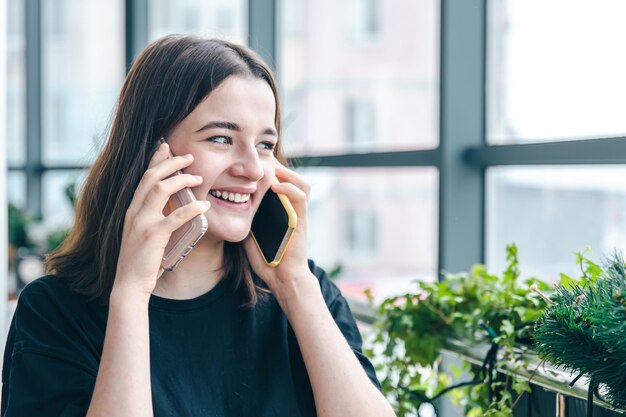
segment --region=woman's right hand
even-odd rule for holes
[[[198,186],[202,181],[202,177],[185,174],[170,176],[177,171],[189,166],[193,161],[193,155],[169,157],[169,145],[163,142],[154,154],[147,169],[138,185],[125,216],[121,243],[113,291],[129,291],[147,296],[151,295],[162,272],[161,263],[166,246],[172,233],[192,218],[207,211],[210,206],[209,201],[195,201],[177,209],[165,217],[162,211],[172,195],[183,188]]]

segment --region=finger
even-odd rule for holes
[[[208,211],[210,207],[210,201],[201,200],[203,201],[198,200],[187,204],[175,210],[163,219],[163,230],[169,233],[172,233],[186,223],[195,217]]]
[[[298,221],[300,222],[301,218],[304,222],[307,206],[307,199],[308,197],[306,193],[295,185],[287,182],[277,183],[271,185],[272,191],[280,194],[284,194],[289,200],[291,202],[298,217]]]
[[[149,162],[148,167],[149,168],[167,159],[170,153],[169,149],[169,145],[166,143],[161,143],[157,148],[153,155],[152,156]]]
[[[276,167],[275,174],[279,181],[293,184],[304,192],[308,197],[311,188],[307,181],[304,180],[304,178],[294,171],[279,163]]]
[[[188,166],[193,162],[193,155],[184,155],[165,159],[145,171],[136,189],[131,205],[139,206],[143,205],[144,201],[149,193],[152,192],[154,186],[161,181]]]
[[[161,211],[174,194],[186,188],[192,188],[201,184],[203,180],[203,177],[189,174],[178,174],[163,180],[157,183],[146,197],[141,207]]]

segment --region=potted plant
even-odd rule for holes
[[[436,410],[437,399],[456,389],[458,401],[465,411],[465,416],[476,417],[480,416],[505,417],[511,416],[518,397],[530,388],[527,379],[515,376],[515,371],[528,365],[517,348],[521,345],[530,346],[533,326],[546,306],[546,301],[537,293],[530,290],[531,285],[541,291],[549,289],[548,284],[535,278],[521,280],[516,245],[506,247],[508,266],[500,276],[490,273],[484,265],[474,265],[468,273],[446,275],[437,283],[418,282],[416,290],[406,294],[386,299],[378,308],[378,320],[376,324],[373,357],[378,358],[377,367],[385,373],[381,383],[385,392],[394,403],[398,417],[419,414],[421,404],[432,403]],[[454,340],[464,340],[471,344],[487,344],[488,348],[482,366],[465,365],[472,378],[457,385],[451,385],[450,376],[440,371],[441,353]]]

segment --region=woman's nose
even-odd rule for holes
[[[264,175],[264,170],[257,150],[255,146],[246,146],[237,149],[236,159],[231,169],[232,174],[236,176],[244,177],[247,179],[254,181],[259,181]]]

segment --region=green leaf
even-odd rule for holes
[[[522,394],[520,393],[526,392],[530,393],[531,391],[530,385],[528,382],[524,381],[518,381],[513,383],[511,387],[517,394]]]
[[[563,273],[561,273],[560,276],[560,285],[564,287],[565,288],[571,288],[573,284],[577,284],[579,282],[578,281]]]

